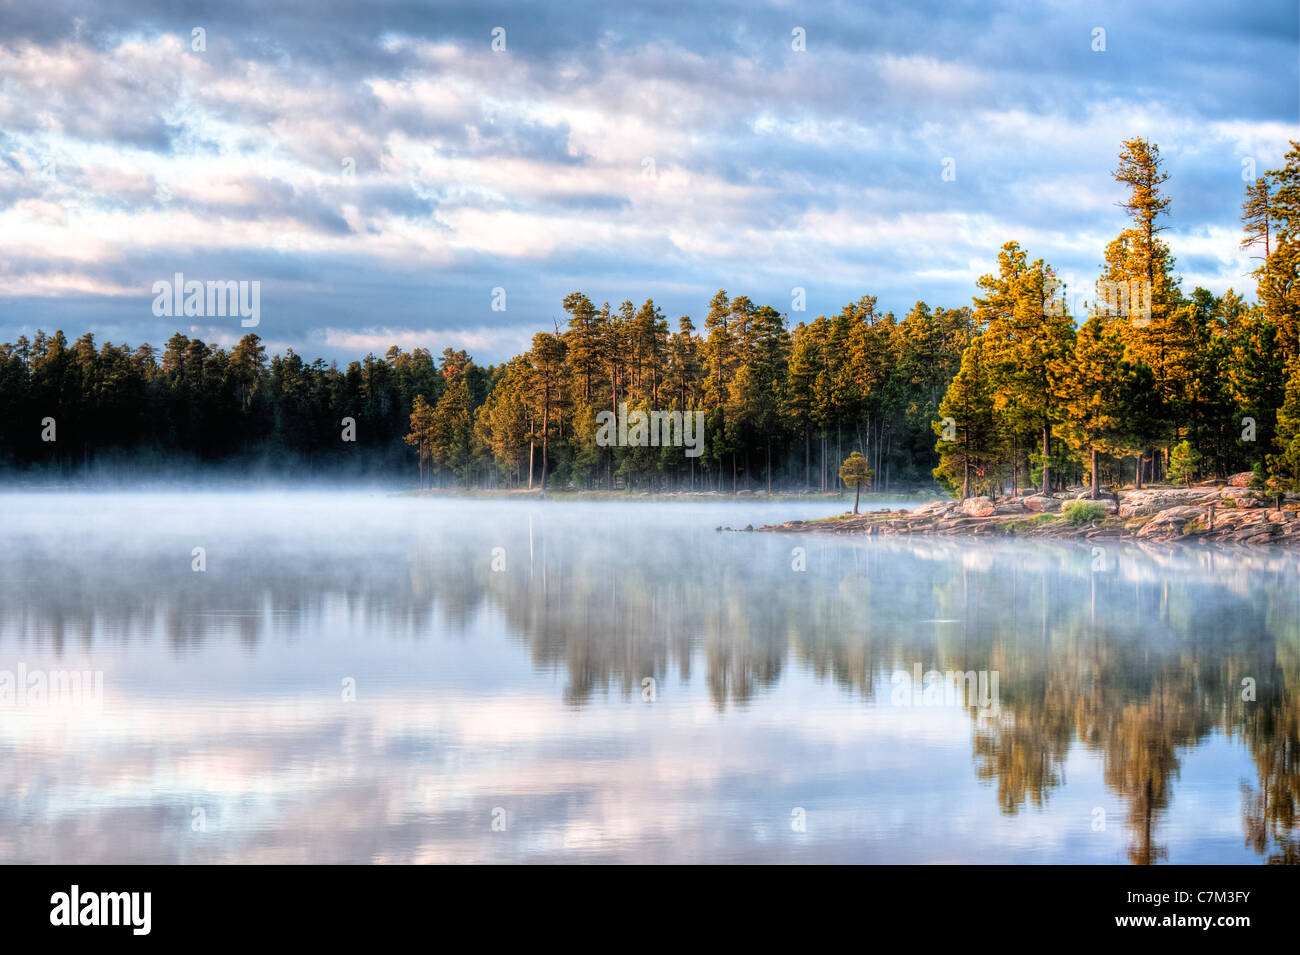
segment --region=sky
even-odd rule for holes
[[[161,0],[0,2],[0,342],[55,329],[104,341],[161,344],[177,330],[225,346],[254,330],[271,349],[342,362],[391,347],[467,348],[482,364],[506,359],[567,318],[560,303],[575,289],[599,303],[654,299],[675,328],[681,314],[700,322],[717,288],[777,307],[794,325],[870,294],[901,316],[918,300],[944,307],[965,306],[1006,240],[1051,263],[1075,295],[1093,285],[1106,243],[1126,226],[1112,174],[1122,138],[1139,135],[1158,143],[1170,177],[1169,241],[1185,286],[1253,293],[1250,253],[1238,249],[1243,182],[1279,165],[1290,139],[1300,139],[1300,2],[1129,2],[851,3],[566,3],[248,2],[175,4]],[[258,325],[245,329],[238,317],[155,315],[155,282],[259,282]]]

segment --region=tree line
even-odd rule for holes
[[[786,313],[721,289],[710,299],[701,329],[686,315],[673,328],[655,301],[596,304],[579,291],[561,302],[568,322],[535,335],[527,351],[497,366],[479,366],[464,350],[391,349],[338,367],[291,351],[269,357],[258,336],[249,334],[228,350],[176,333],[159,354],[152,345],[97,344],[89,332],[70,344],[62,332],[0,345],[0,459],[14,467],[74,471],[102,461],[266,462],[293,472],[417,473],[421,486],[678,490],[833,489],[845,456],[857,452],[880,491],[937,481],[961,496],[1066,486],[1216,476],[1251,468],[1279,487],[1300,490],[1300,145],[1293,143],[1283,166],[1248,184],[1243,205],[1244,244],[1257,259],[1255,301],[1198,288],[1186,295],[1163,233],[1170,210],[1159,148],[1138,137],[1124,142],[1114,174],[1131,224],[1107,246],[1095,294],[1077,316],[1053,268],[1012,241],[1002,246],[997,272],[980,278],[972,304],[949,309],[918,302],[900,319],[867,294],[835,313],[792,325]],[[702,452],[688,457],[680,447],[599,442],[598,414],[619,411],[704,413]]]
[[[1130,216],[1129,226],[1107,245],[1095,295],[1076,319],[1051,266],[1010,242],[1000,251],[998,273],[980,278],[973,313],[974,335],[939,409],[936,477],[963,496],[1032,486],[1049,489],[1087,477],[1095,495],[1101,482],[1143,483],[1219,476],[1250,468],[1278,490],[1300,490],[1300,206],[1300,146],[1293,141],[1282,168],[1259,177],[1245,188],[1242,243],[1261,263],[1253,272],[1258,299],[1250,303],[1231,289],[1218,297],[1199,287],[1186,295],[1175,271],[1175,260],[1162,236],[1170,208],[1158,145],[1135,137],[1124,142],[1113,176],[1125,191],[1120,204]]]

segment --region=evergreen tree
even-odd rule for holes
[[[435,463],[449,471],[463,483],[468,484],[475,460],[474,433],[474,422],[467,376],[458,370],[451,373],[450,383],[434,410],[432,450]]]
[[[853,511],[855,515],[859,512],[860,493],[863,486],[869,486],[872,477],[872,473],[861,453],[854,450],[839,468],[839,476],[846,486],[855,489],[855,499]]]
[[[410,416],[410,431],[403,440],[417,449],[417,457],[420,479],[420,488],[424,488],[424,472],[425,464],[433,460],[433,450],[436,440],[436,428],[434,412],[427,403],[422,395],[417,395],[414,400],[413,409]]]
[[[1074,325],[1060,297],[1054,273],[1041,259],[1029,264],[1027,254],[1016,242],[1008,242],[999,254],[999,276],[984,275],[978,283],[984,295],[975,297],[977,321],[986,327],[984,338],[985,360],[992,376],[996,408],[1018,432],[1036,433],[1041,440],[1042,493],[1051,494],[1052,427],[1061,414],[1058,381],[1063,360],[1073,349]]]
[[[1119,452],[1122,446],[1124,401],[1128,390],[1132,387],[1131,369],[1123,360],[1123,345],[1118,336],[1095,314],[1079,329],[1073,353],[1057,370],[1056,378],[1061,410],[1062,433],[1075,452],[1088,457],[1091,482],[1091,498],[1096,499],[1099,494],[1099,455]]]
[[[1003,422],[997,409],[993,390],[994,380],[986,363],[985,350],[986,336],[974,339],[963,353],[960,369],[940,404],[939,413],[941,418],[932,425],[938,439],[935,446],[941,460],[934,470],[934,477],[952,491],[959,487],[962,500],[970,496],[973,478],[986,484],[997,475],[997,464],[1003,453]]]
[[[532,366],[532,397],[540,412],[540,422],[542,442],[541,457],[541,490],[545,494],[549,473],[549,444],[553,425],[558,423],[565,396],[563,388],[563,365],[566,353],[563,340],[556,335],[540,332],[534,336],[530,358]]]

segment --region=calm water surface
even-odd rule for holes
[[[509,502],[308,491],[303,493],[0,494],[0,862],[428,862],[581,861],[1251,863],[1300,857],[1298,705],[1300,674],[1300,556],[1288,551],[839,538],[716,532],[714,528],[833,513],[830,502]],[[102,700],[85,687],[79,699],[17,698],[17,673],[102,672]],[[907,691],[915,670],[997,675],[986,703]]]

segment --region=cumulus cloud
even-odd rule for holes
[[[102,7],[84,0],[54,0],[0,13],[0,269],[0,341],[43,327],[108,328],[137,342],[170,335],[149,312],[151,282],[174,273],[264,281],[265,335],[309,355],[344,358],[388,344],[469,347],[485,360],[501,360],[558,317],[563,294],[580,288],[597,300],[654,297],[669,315],[698,314],[718,286],[782,307],[795,284],[806,289],[812,315],[869,293],[900,313],[918,299],[945,306],[965,304],[1002,242],[1014,239],[1088,285],[1107,241],[1124,225],[1110,171],[1121,138],[1140,134],[1159,142],[1173,180],[1170,240],[1188,284],[1248,289],[1235,223],[1246,168],[1272,168],[1297,132],[1296,6],[1278,1],[1232,11],[1206,1],[1142,11],[1119,1],[1077,10],[1004,3],[958,13],[927,1],[888,11],[726,3],[706,14],[658,1],[629,10],[590,1],[541,10],[500,2],[427,12],[404,4],[233,3],[188,14],[151,0]],[[494,287],[508,289],[509,312],[493,313],[487,305]],[[494,27],[505,26],[506,50],[491,48]],[[1107,31],[1105,52],[1092,49],[1097,26]]]

